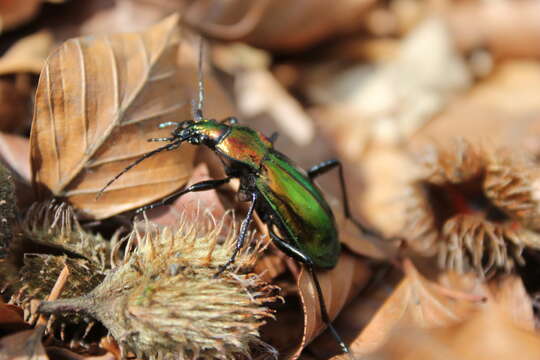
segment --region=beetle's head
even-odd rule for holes
[[[196,145],[204,145],[212,147],[216,145],[221,137],[225,134],[229,127],[212,119],[203,119],[199,121],[188,120],[178,123],[176,128],[172,133],[172,138],[181,142],[187,142]]]

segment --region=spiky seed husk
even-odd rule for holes
[[[41,304],[40,311],[51,313],[58,311],[82,311],[101,321],[124,349],[146,358],[205,358],[232,359],[242,355],[249,356],[250,344],[261,343],[258,336],[258,329],[272,313],[265,305],[278,299],[275,288],[262,281],[257,275],[249,273],[262,247],[258,242],[253,249],[247,245],[242,248],[234,266],[215,279],[217,269],[229,259],[236,240],[236,231],[222,235],[223,221],[201,230],[201,220],[189,223],[184,220],[178,228],[153,229],[149,223],[144,236],[134,231],[128,239],[127,249],[130,243],[136,244],[135,250],[107,276],[103,283],[85,297]]]
[[[109,258],[114,241],[110,243],[99,236],[85,232],[77,220],[71,208],[65,203],[50,202],[34,205],[28,210],[24,219],[19,226],[18,236],[11,245],[10,257],[4,261],[0,260],[0,278],[2,285],[1,291],[4,298],[10,302],[23,308],[25,312],[25,319],[30,322],[38,316],[32,312],[31,300],[45,300],[49,295],[62,269],[67,266],[70,274],[63,289],[63,296],[77,297],[86,294],[99,285],[105,276],[104,269],[110,266]],[[72,315],[51,319],[48,328],[55,333],[63,336],[62,329],[68,327],[74,331],[84,330],[87,326],[93,324],[83,317]],[[25,253],[28,249],[35,250],[36,246],[28,246],[27,241],[48,246],[83,258],[71,258],[57,255]]]
[[[531,171],[532,167],[523,165],[525,161],[508,151],[489,152],[464,141],[459,141],[452,147],[440,147],[423,158],[425,172],[421,179],[409,187],[407,221],[404,232],[412,249],[426,256],[438,255],[440,266],[464,272],[473,269],[482,274],[492,270],[501,269],[509,271],[517,264],[523,264],[522,250],[526,247],[540,249],[540,235],[536,231],[540,217],[539,208],[540,204],[533,185],[538,176]]]
[[[58,256],[42,254],[26,254],[24,257],[24,265],[19,272],[19,281],[11,285],[14,294],[9,301],[23,308],[25,312],[25,318],[27,322],[32,315],[30,303],[33,299],[45,300],[50,293],[62,269],[67,266],[70,274],[67,282],[62,291],[62,295],[71,297],[80,296],[89,292],[99,285],[105,276],[97,265],[85,259],[71,259],[65,256]],[[68,319],[68,322],[81,323],[79,318]]]
[[[26,237],[33,242],[70,252],[83,257],[96,264],[100,264],[101,270],[110,267],[109,261],[112,249],[115,245],[117,241],[118,235],[113,236],[111,241],[107,241],[100,234],[92,234],[85,231],[80,224],[72,208],[66,203],[53,202],[38,203],[34,204],[28,211],[22,224],[22,229]]]
[[[4,166],[0,163],[0,259],[7,257],[9,247],[13,237],[13,229],[17,222],[17,208],[13,178],[11,172]]]

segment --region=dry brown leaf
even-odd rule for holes
[[[16,333],[12,335],[0,338],[0,360],[11,360],[15,359],[28,360],[49,360],[41,341],[42,337],[45,330],[45,326],[41,326],[34,329]]]
[[[343,0],[334,1],[330,7],[326,0],[299,0],[294,2],[284,1],[260,0],[249,2],[238,0],[225,2],[213,0],[191,2],[186,10],[186,21],[192,26],[206,34],[220,39],[245,41],[258,47],[269,48],[278,50],[297,51],[313,45],[318,42],[351,26],[357,26],[366,10],[374,1],[370,0],[351,1]]]
[[[404,328],[396,329],[382,349],[375,354],[366,358],[366,360],[505,360],[511,359],[531,360],[540,358],[540,339],[536,333],[515,327],[512,322],[507,319],[499,307],[491,304],[463,323],[446,329],[434,329]]]
[[[32,93],[30,89],[19,87],[16,81],[6,78],[0,78],[0,130],[5,131],[16,131],[24,129],[30,124],[31,118],[31,99]],[[27,74],[22,74],[17,76],[27,77]]]
[[[11,170],[17,173],[19,177],[29,183],[30,183],[30,164],[29,160],[30,156],[30,146],[29,141],[27,138],[17,135],[8,134],[0,132],[0,156]]]
[[[102,355],[91,356],[85,355],[81,355],[67,349],[54,346],[47,346],[46,349],[47,354],[51,359],[58,360],[119,360],[122,358],[119,356],[115,356],[115,354],[108,352]]]
[[[390,239],[386,240],[364,235],[355,223],[346,218],[342,212],[334,210],[337,224],[339,231],[339,236],[341,243],[346,245],[351,251],[359,255],[379,260],[389,260],[395,258],[400,245],[400,241],[396,239]]]
[[[0,303],[0,335],[4,335],[8,333],[23,330],[29,329],[31,326],[24,322],[24,317],[23,311],[20,307],[13,305]]]
[[[0,1],[0,29],[2,32],[14,28],[27,22],[34,18],[37,14],[43,1],[41,0],[18,0],[14,1]]]
[[[68,41],[49,57],[46,67],[42,71],[36,97],[36,108],[31,136],[31,152],[33,181],[40,195],[44,196],[49,191],[55,196],[64,197],[93,218],[104,218],[126,210],[138,207],[163,197],[182,186],[187,180],[192,166],[193,148],[187,145],[174,154],[163,152],[149,159],[123,176],[108,189],[98,202],[96,196],[105,183],[143,154],[156,148],[156,144],[146,142],[148,138],[165,136],[170,130],[157,130],[157,124],[166,121],[175,121],[190,118],[190,104],[185,90],[194,84],[184,84],[177,76],[176,56],[179,43],[178,15],[173,15],[142,33],[128,33],[97,37],[78,38]]]
[[[418,165],[405,153],[401,147],[389,146],[371,146],[360,164],[362,168],[366,183],[364,196],[354,198],[355,204],[375,227],[384,234],[395,235],[407,235],[402,233],[406,219],[407,203],[404,198],[404,188],[417,177]]]
[[[325,271],[318,271],[317,274],[321,286],[326,307],[330,318],[335,319],[344,306],[365,286],[371,277],[372,273],[365,260],[350,254],[343,252],[336,267],[331,270]],[[300,355],[301,351],[316,337],[324,330],[325,325],[321,318],[319,302],[317,294],[313,280],[308,272],[302,269],[297,284],[303,308],[304,318],[304,326],[302,339],[300,343],[287,352],[286,359],[297,359]]]
[[[486,143],[491,146],[499,146],[520,148],[530,143],[536,143],[540,133],[537,126],[540,107],[538,96],[540,89],[540,63],[531,61],[514,61],[503,62],[497,67],[495,72],[479,83],[469,92],[450,104],[446,108],[415,135],[411,142],[411,147],[416,150],[422,147],[427,143],[433,143],[433,139],[451,139],[457,137],[461,137],[473,143],[477,142]]]
[[[467,299],[459,299],[460,295],[471,292],[470,283],[459,284],[463,288],[455,288],[456,294],[452,293],[453,289],[448,291],[437,284],[426,279],[414,268],[410,262],[404,262],[406,276],[379,310],[368,325],[351,345],[351,349],[356,356],[362,356],[372,352],[383,344],[394,329],[398,326],[416,326],[425,328],[444,327],[458,323],[475,310],[478,304]]]
[[[164,17],[176,11],[182,10],[180,2],[165,0],[117,0],[113,1],[105,0],[93,0],[80,5],[85,7],[78,13],[88,14],[78,29],[81,34],[101,34],[113,31],[137,31],[144,27],[150,26]]]
[[[0,59],[0,75],[24,72],[39,74],[50,51],[53,44],[53,35],[48,31],[46,30],[33,34],[23,38],[13,45]]]
[[[534,0],[524,0],[526,1],[498,2],[463,2],[452,8],[446,14],[454,34],[455,41],[462,50],[469,51],[478,48],[486,48],[497,57],[540,57],[540,51],[540,4]]]
[[[535,316],[533,310],[533,305],[531,299],[527,293],[522,280],[518,275],[509,275],[501,279],[495,279],[489,284],[490,298],[489,300],[498,306],[502,312],[504,312],[508,320],[512,321],[515,326],[524,330],[535,332]]]

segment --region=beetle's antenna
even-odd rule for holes
[[[195,114],[195,121],[199,121],[203,119],[203,109],[205,97],[204,86],[203,65],[204,47],[204,43],[203,38],[201,35],[199,44],[198,65],[198,100],[196,109]]]
[[[181,142],[186,139],[180,138],[173,142],[160,147],[145,154],[133,162],[112,178],[98,193],[96,197],[96,200],[100,198],[105,190],[112,184],[121,176],[128,171],[146,159],[155,155],[165,150],[172,150],[176,148]]]

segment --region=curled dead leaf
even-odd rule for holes
[[[53,44],[53,35],[48,31],[42,31],[21,39],[10,48],[0,59],[0,75],[23,72],[39,74]]]
[[[291,2],[285,1],[260,0],[249,2],[235,0],[224,3],[220,1],[207,0],[192,2],[186,9],[186,21],[192,26],[206,34],[220,39],[245,41],[259,47],[290,51],[300,50],[313,45],[318,42],[347,28],[355,25],[361,20],[367,9],[374,1],[370,0],[351,1],[343,0],[334,1],[330,7],[326,0],[307,0]]]
[[[34,185],[42,198],[49,192],[58,197],[64,197],[85,213],[95,218],[104,218],[126,210],[138,207],[167,195],[184,184],[188,177],[192,166],[193,148],[187,145],[173,155],[167,152],[160,153],[126,174],[111,186],[98,202],[96,196],[107,181],[117,174],[136,158],[156,148],[155,144],[146,142],[147,138],[164,136],[167,131],[157,129],[158,123],[190,118],[190,106],[186,92],[193,84],[185,84],[178,78],[176,57],[179,44],[178,15],[173,15],[142,33],[130,33],[72,39],[68,41],[50,56],[41,74],[36,96],[36,107],[31,135],[31,159]]]
[[[335,319],[344,306],[366,285],[371,277],[372,273],[365,260],[350,254],[343,252],[336,267],[327,271],[317,271],[317,275],[320,283],[329,317]],[[313,280],[310,274],[303,268],[297,281],[297,283],[304,313],[304,326],[302,339],[299,344],[287,352],[286,359],[297,359],[304,348],[325,329],[325,325],[321,317],[319,301]]]
[[[536,333],[518,328],[512,323],[498,307],[491,304],[461,324],[442,329],[425,329],[408,327],[397,329],[393,332],[387,343],[375,354],[366,358],[366,360],[453,360],[457,359],[466,360],[501,360],[516,359],[531,360],[540,358],[540,339]]]
[[[444,327],[458,323],[478,307],[481,302],[472,300],[479,300],[483,298],[472,293],[471,286],[476,286],[475,282],[461,282],[454,288],[449,290],[424,278],[408,261],[404,263],[406,276],[379,310],[367,326],[351,345],[351,349],[355,356],[363,356],[372,352],[383,344],[398,326],[416,326],[425,328]],[[466,297],[471,293],[470,300]]]

